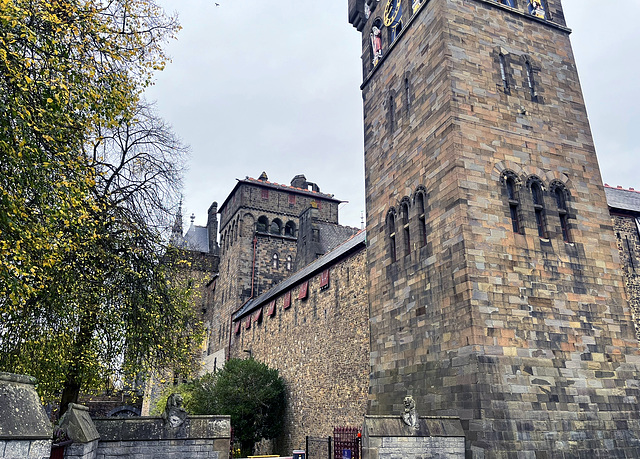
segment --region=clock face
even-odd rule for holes
[[[389,0],[385,8],[384,15],[384,23],[387,27],[392,25],[397,19],[401,4],[401,0]]]

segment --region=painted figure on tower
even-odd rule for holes
[[[382,40],[380,26],[382,24],[374,23],[370,36],[373,58],[372,62],[375,67],[377,65],[382,56]]]
[[[545,11],[543,6],[542,5],[541,0],[530,0],[529,2],[528,9],[530,14],[539,18],[545,19],[546,17]]]

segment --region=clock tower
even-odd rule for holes
[[[349,0],[349,20],[362,34],[362,50],[369,289],[370,299],[371,355],[369,415],[400,413],[404,396],[413,396],[419,415],[460,416],[465,431],[467,458],[640,457],[639,371],[640,356],[592,138],[560,0]]]

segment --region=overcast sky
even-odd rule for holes
[[[265,170],[270,181],[289,184],[294,175],[302,173],[325,192],[349,203],[341,204],[340,219],[341,224],[359,227],[364,204],[363,141],[362,101],[359,86],[362,81],[360,35],[347,21],[347,0],[157,0],[169,12],[177,12],[183,28],[177,40],[167,46],[173,62],[157,76],[157,84],[148,91],[148,98],[157,101],[160,112],[186,144],[190,145],[192,154],[185,180],[183,213],[186,227],[189,222],[188,216],[195,213],[197,225],[206,225],[206,210],[213,201],[222,203],[239,178],[259,176]],[[636,140],[640,129],[640,100],[638,47],[640,43],[640,0],[609,0],[605,8],[603,0],[562,0],[568,26],[573,29],[572,40],[604,182],[640,189],[640,143]]]

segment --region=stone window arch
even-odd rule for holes
[[[401,203],[401,213],[403,236],[403,240],[404,254],[405,256],[409,254],[411,250],[410,226],[409,213],[410,202],[408,197],[404,197]]]
[[[516,174],[511,171],[505,171],[502,176],[502,181],[504,189],[508,201],[510,220],[511,218],[512,228],[514,233],[522,234],[522,227],[520,217],[520,209],[521,207],[519,190],[520,186],[520,182]]]
[[[278,269],[279,265],[279,257],[277,253],[274,253],[272,256],[272,265],[273,269]]]
[[[510,87],[508,77],[509,73],[508,72],[508,68],[506,56],[502,51],[498,55],[498,60],[502,85],[504,92],[508,94],[510,93]]]
[[[395,220],[396,218],[396,214],[395,209],[392,208],[389,212],[386,219],[387,233],[389,248],[389,253],[392,263],[396,262],[397,258],[396,245],[396,224]]]
[[[543,192],[544,188],[542,182],[539,178],[534,176],[528,180],[528,184],[531,194],[537,231],[540,238],[547,239],[548,235],[546,221],[546,214],[544,202],[544,194]]]
[[[269,226],[269,222],[267,217],[263,215],[259,217],[257,223],[256,227],[256,231],[262,233],[267,233],[268,231]]]
[[[554,197],[558,214],[560,220],[561,230],[564,242],[569,243],[573,242],[569,225],[569,211],[567,202],[569,199],[568,191],[564,184],[555,181],[551,186],[551,192]]]
[[[419,188],[416,192],[414,200],[417,214],[418,225],[418,229],[419,233],[418,235],[421,246],[426,246],[427,242],[426,212],[426,192],[423,188]]]
[[[281,235],[282,229],[282,223],[280,219],[276,218],[272,222],[270,226],[270,231],[269,229],[270,234],[279,235]]]
[[[291,271],[292,269],[292,256],[290,255],[288,255],[286,259],[286,267],[287,271]]]
[[[526,82],[529,92],[530,97],[533,102],[538,102],[538,94],[536,86],[536,81],[534,75],[534,67],[529,57],[525,56],[524,59],[525,70]]]
[[[288,221],[285,226],[284,232],[285,236],[295,237],[296,233],[296,226],[294,222],[292,221]]]

